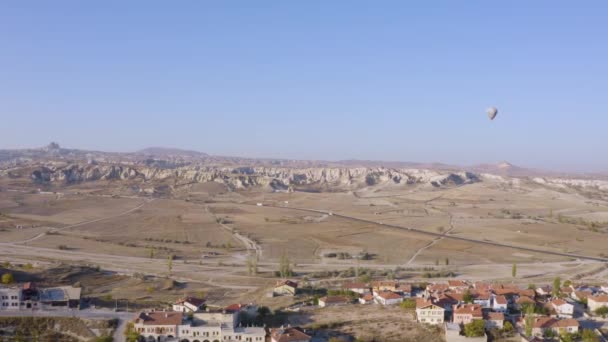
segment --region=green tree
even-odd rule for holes
[[[565,282],[564,280],[563,286],[566,287],[570,287],[572,284],[571,280],[566,280]]]
[[[400,305],[400,307],[407,310],[414,309],[416,308],[416,300],[414,299],[405,299]]]
[[[438,266],[439,265],[439,261],[437,258],[435,261],[435,265]]]
[[[11,284],[15,281],[14,277],[12,273],[6,273],[2,275],[1,280],[2,284]]]
[[[604,306],[599,308],[598,307],[595,311],[595,314],[602,317],[602,318],[606,318],[606,317],[608,314],[608,307]]]
[[[445,265],[449,265],[449,258],[446,257],[445,260]]]
[[[534,320],[534,307],[533,305],[526,307],[525,314],[525,333],[528,337],[532,335],[533,326]]]
[[[514,263],[513,262],[512,269],[512,277],[515,278],[516,278],[517,272],[517,265]]]
[[[484,336],[485,332],[485,325],[484,320],[473,320],[472,322],[464,325],[464,330],[465,336],[470,337],[479,337]]]
[[[552,293],[553,297],[559,297],[561,290],[561,281],[560,277],[556,277],[553,282],[553,284]]]
[[[463,301],[466,303],[473,303],[474,298],[473,297],[469,290],[467,289],[463,295]]]
[[[173,263],[173,256],[174,255],[170,254],[167,259],[168,274],[171,275],[172,271]]]
[[[149,258],[154,258],[155,252],[154,248],[150,248],[149,251]]]
[[[113,337],[109,336],[100,336],[102,337],[97,337],[95,340],[95,342],[113,342]]]
[[[291,269],[291,264],[289,259],[286,253],[284,252],[280,259],[279,266],[279,274],[281,278],[284,278],[291,277],[293,273]]]
[[[510,334],[514,331],[514,328],[511,322],[510,321],[506,321],[503,326],[502,331],[503,333]]]
[[[134,323],[132,322],[128,322],[124,334],[127,342],[138,342],[141,336],[135,329],[134,327]]]
[[[593,330],[588,329],[584,329],[581,334],[582,341],[585,342],[599,342],[600,340],[599,338]]]

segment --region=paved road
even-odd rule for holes
[[[330,215],[341,218],[362,223],[380,225],[384,227],[395,229],[404,230],[421,234],[442,238],[463,241],[473,243],[513,249],[530,252],[552,255],[560,256],[584,260],[588,260],[604,262],[608,262],[608,258],[597,257],[577,254],[559,252],[529,247],[520,246],[490,241],[461,237],[440,233],[436,233],[414,228],[406,227],[369,220],[346,215],[338,214],[325,210],[284,206],[266,205],[264,206],[282,209],[289,209]]]
[[[28,310],[12,311],[4,310],[0,311],[0,317],[75,317],[87,319],[118,319],[119,323],[117,328],[114,333],[113,337],[115,342],[120,342],[125,340],[124,335],[124,331],[126,327],[126,323],[132,319],[135,313],[130,312],[115,312],[111,310],[97,309],[88,309],[84,310]]]

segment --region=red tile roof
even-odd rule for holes
[[[579,325],[578,321],[574,319],[564,319],[560,320],[555,318],[549,317],[538,317],[534,319],[533,328],[539,328],[543,329],[547,328],[551,328],[578,327]]]
[[[451,287],[468,287],[468,284],[461,280],[448,280],[448,286]]]
[[[373,300],[374,297],[373,296],[371,293],[368,293],[364,295],[363,294],[362,299],[366,301],[370,301]]]
[[[532,298],[525,296],[521,296],[523,297],[519,297],[516,301],[517,304],[534,304],[535,302]]]
[[[592,300],[596,302],[599,302],[604,303],[608,302],[608,295],[601,295],[597,296],[588,296],[587,298],[588,300]]]
[[[176,301],[175,304],[182,304],[186,303],[186,302],[194,305],[195,306],[199,307],[205,303],[205,300],[200,298],[194,297],[185,297]]]
[[[297,341],[310,340],[311,336],[307,335],[301,328],[277,328],[271,330],[271,337],[278,342],[286,342]]]
[[[497,320],[504,321],[504,315],[503,313],[495,312],[489,312],[487,315],[487,319],[490,320]]]
[[[383,291],[379,293],[378,292],[378,296],[386,300],[394,299],[398,299],[402,298],[401,296],[393,292],[389,291]]]
[[[324,297],[319,299],[319,300],[327,304],[340,303],[349,303],[350,301],[350,299],[348,297],[344,296],[328,296]]]
[[[158,311],[154,312],[140,312],[136,318],[136,323],[142,323],[145,325],[178,325],[182,323],[183,318],[183,314],[180,312],[167,312]]]
[[[569,303],[567,303],[567,302],[561,299],[556,299],[550,302],[550,303],[554,305],[555,306],[561,306]]]
[[[504,296],[500,295],[499,295],[495,297],[495,301],[497,304],[504,305],[508,304],[507,300]]]
[[[366,284],[364,283],[352,282],[350,283],[344,283],[342,286],[342,288],[347,289],[366,289],[370,287]]]
[[[480,305],[476,304],[465,304],[463,305],[458,305],[454,307],[454,312],[455,316],[457,314],[461,315],[468,314],[472,315],[473,317],[482,318],[483,316],[482,309]]]
[[[422,298],[416,298],[416,308],[422,308],[427,307],[433,305],[435,305],[440,306],[436,304],[435,304],[430,300],[426,300]]]
[[[232,313],[241,311],[242,308],[246,307],[246,305],[240,304],[232,304],[224,308],[225,311],[229,313]]]

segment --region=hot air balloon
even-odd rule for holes
[[[486,109],[486,112],[490,120],[494,120],[497,115],[498,111],[496,107],[488,107],[490,108]]]

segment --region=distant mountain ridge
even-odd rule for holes
[[[228,156],[214,156],[203,152],[176,148],[158,147],[149,147],[133,152],[106,152],[63,148],[57,143],[53,142],[46,146],[39,148],[0,150],[0,169],[24,163],[36,161],[54,161],[77,162],[84,161],[90,163],[101,162],[134,165],[143,164],[163,168],[169,168],[182,167],[188,165],[215,166],[225,166],[313,168],[323,167],[328,168],[361,168],[424,169],[451,172],[467,171],[513,177],[538,177],[542,176],[557,177],[577,177],[601,179],[608,179],[608,175],[597,173],[570,173],[541,170],[519,167],[505,161],[495,164],[480,164],[472,166],[460,166],[434,162],[428,163],[392,161],[360,160],[353,159],[334,161],[312,160],[296,160],[265,158],[252,158]]]

